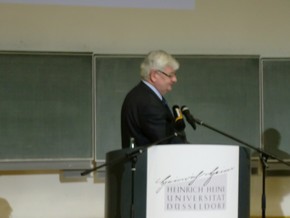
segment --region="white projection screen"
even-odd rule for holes
[[[67,5],[90,6],[109,7],[132,8],[147,8],[172,9],[189,10],[193,9],[195,4],[195,0],[0,0],[0,3],[5,3],[36,4],[59,5]]]

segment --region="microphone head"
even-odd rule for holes
[[[172,108],[173,113],[177,113],[178,109],[179,111],[180,109],[178,105],[174,105]]]
[[[189,108],[187,106],[183,105],[181,108],[181,110],[182,112],[189,111]]]
[[[179,107],[180,106],[174,105],[172,108],[174,117],[175,119],[175,129],[178,131],[183,131],[185,128],[186,127],[185,122],[184,122],[182,113]]]
[[[191,114],[188,107],[184,105],[184,106],[181,107],[181,110],[187,121],[193,128],[195,131],[196,127],[196,123],[195,125],[196,120],[194,118]]]
[[[182,115],[181,111],[178,105],[174,105],[172,108],[173,114],[176,122],[178,119],[182,119],[183,118]]]

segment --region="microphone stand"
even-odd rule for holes
[[[143,147],[136,149],[127,153],[126,155],[116,159],[110,162],[106,162],[103,164],[99,166],[97,166],[91,169],[86,170],[80,174],[82,175],[80,176],[84,176],[92,172],[104,167],[117,164],[118,163],[125,159],[129,159],[131,162],[131,203],[130,214],[130,218],[134,218],[135,211],[134,208],[135,201],[134,198],[135,176],[136,168],[136,164],[138,159],[137,156],[143,153]]]
[[[110,162],[105,162],[105,163],[90,169],[88,169],[82,172],[81,175],[81,176],[85,176],[94,171],[96,171],[101,168],[112,165],[116,164],[121,161],[125,159],[125,157],[121,157],[119,158],[118,158]],[[130,160],[139,154],[143,153],[142,147],[138,149],[133,151],[126,154],[126,158],[129,158]]]
[[[139,154],[143,153],[143,149],[148,148],[152,146],[157,145],[174,137],[178,136],[178,133],[174,133],[174,134],[159,140],[158,140],[151,144],[145,146],[139,147],[140,148],[129,153],[127,153],[127,157],[129,157],[129,159],[133,157],[137,154],[139,153]],[[82,172],[81,175],[82,176],[88,175],[90,173],[104,167],[115,164],[119,162],[125,158],[123,157],[112,161],[113,162],[108,163],[106,162],[103,164],[99,166],[93,167],[95,168],[88,169]]]
[[[135,194],[134,190],[135,186],[135,182],[136,164],[138,159],[138,155],[143,153],[143,149],[147,149],[152,146],[157,145],[172,138],[179,135],[177,134],[179,133],[174,133],[174,134],[156,141],[154,143],[147,145],[142,148],[136,150],[128,154],[127,153],[127,157],[131,162],[131,203],[130,214],[130,218],[134,218],[135,216]],[[134,140],[135,139],[131,140],[131,147],[134,148]]]
[[[193,122],[195,122],[195,123],[189,123],[194,127],[196,122],[199,125],[203,126],[211,130],[227,137],[235,141],[240,143],[253,150],[254,150],[260,154],[260,159],[262,167],[262,197],[261,201],[262,211],[262,218],[265,218],[266,216],[266,194],[265,189],[266,183],[265,185],[266,177],[266,169],[268,166],[267,162],[268,158],[270,158],[275,159],[284,164],[290,167],[290,164],[264,151],[245,142],[237,138],[226,133],[211,126],[196,118],[193,118]]]
[[[135,217],[135,194],[134,190],[135,184],[135,180],[136,164],[138,159],[137,156],[142,153],[143,153],[143,150],[139,149],[135,150],[137,151],[132,152],[129,154],[127,154],[127,157],[130,159],[131,163],[131,204],[130,213],[130,217],[133,218]]]
[[[116,158],[116,159],[110,162],[106,162],[103,164],[99,166],[97,166],[91,169],[86,170],[80,174],[82,175],[80,176],[84,176],[103,167],[109,166],[115,164],[116,164],[125,159],[125,158],[130,160],[131,162],[131,203],[130,214],[130,218],[134,218],[135,216],[135,194],[134,190],[135,186],[135,181],[136,165],[138,158],[138,156],[142,154],[144,149],[148,149],[148,148],[166,141],[174,137],[178,136],[178,133],[174,133],[174,134],[156,141],[154,143],[144,146],[137,148],[139,149],[134,149],[134,139],[131,139],[131,145],[132,151],[128,152],[125,157]]]

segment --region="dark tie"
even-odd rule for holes
[[[167,102],[164,97],[162,97],[162,102],[165,106],[169,107],[168,106]]]
[[[167,103],[167,102],[163,96],[162,98],[162,102],[163,104],[170,112],[171,114],[171,111]]]

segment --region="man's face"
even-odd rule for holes
[[[168,67],[163,70],[165,71],[156,70],[152,70],[152,71],[150,76],[152,83],[155,87],[161,94],[161,95],[165,95],[168,92],[172,90],[172,87],[177,81],[176,73],[172,68]]]

